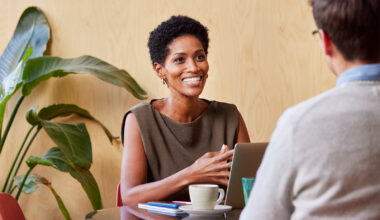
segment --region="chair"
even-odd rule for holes
[[[123,206],[122,200],[121,197],[120,186],[120,182],[117,186],[116,202],[116,206],[119,207]]]
[[[15,198],[13,198],[10,194],[6,193],[0,193],[0,220],[25,220],[25,217],[18,203]]]

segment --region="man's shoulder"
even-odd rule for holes
[[[340,114],[344,114],[352,111],[357,108],[361,109],[370,108],[367,104],[373,101],[375,91],[380,91],[379,87],[380,84],[376,84],[368,82],[354,82],[352,83],[348,83],[345,85],[333,88],[316,96],[302,102],[290,108],[286,111],[284,115],[288,117],[294,118],[297,120],[316,117],[316,118],[325,117],[335,117]]]
[[[319,110],[325,108],[335,101],[334,100],[338,99],[338,95],[339,91],[337,91],[337,87],[329,90],[318,95],[308,99],[291,107],[286,110],[281,117],[281,119],[289,121],[290,120],[294,122],[296,122],[304,118],[305,117],[309,117],[311,114],[318,113]]]

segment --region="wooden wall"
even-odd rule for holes
[[[52,29],[52,37],[47,51],[48,55],[60,56],[65,58],[76,57],[86,54],[96,56],[130,72],[149,94],[149,98],[167,97],[168,91],[152,70],[146,45],[149,32],[161,22],[173,15],[183,14],[197,19],[210,28],[209,78],[202,97],[236,104],[245,119],[252,141],[268,141],[280,115],[287,108],[334,86],[334,79],[324,62],[317,38],[311,36],[311,32],[315,27],[307,0],[194,0],[188,1],[170,0],[33,0],[0,0],[0,51],[4,50],[15,28],[20,15],[25,8],[32,5],[38,6],[45,12]],[[23,103],[0,158],[0,182],[3,182],[13,157],[28,128],[24,118],[27,109],[35,105],[42,107],[54,103],[73,103],[87,109],[97,118],[110,128],[114,135],[119,135],[122,116],[127,109],[139,102],[122,89],[107,84],[90,76],[71,76],[60,79],[52,79],[41,84]],[[99,184],[105,208],[115,206],[115,191],[119,178],[122,149],[120,145],[110,145],[101,129],[92,122],[86,122],[92,139],[94,164],[91,169]],[[67,174],[60,173],[52,168],[38,167],[34,172],[49,178],[65,203],[73,219],[84,219],[85,214],[91,210],[91,206],[80,185]],[[41,186],[33,195],[22,195],[20,203],[28,219],[63,219],[53,197],[45,186]],[[54,145],[43,131],[37,138],[29,154],[38,156]],[[15,105],[16,96],[9,103],[8,107]],[[63,120],[66,121],[78,121],[77,117]],[[10,112],[8,108],[6,113],[8,118]]]

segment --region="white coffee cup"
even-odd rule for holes
[[[212,184],[194,184],[189,186],[189,192],[192,205],[192,208],[198,210],[211,210],[223,200],[225,194],[223,189],[218,187],[218,185]],[[219,198],[218,196],[219,193]]]

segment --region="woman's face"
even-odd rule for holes
[[[166,58],[163,66],[159,64],[155,65],[156,70],[159,75],[168,85],[172,95],[180,95],[190,97],[199,96],[202,92],[205,85],[208,74],[209,66],[207,60],[207,56],[200,41],[195,37],[191,35],[184,35],[175,39],[168,45],[169,53]]]

